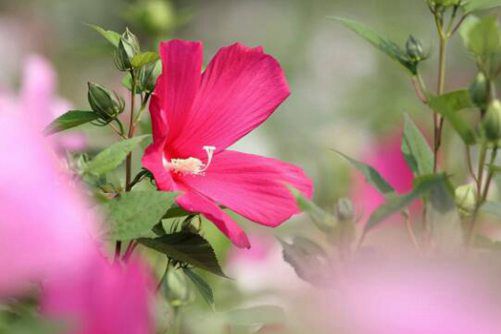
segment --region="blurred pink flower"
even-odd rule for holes
[[[399,193],[406,193],[412,189],[413,175],[411,170],[408,166],[401,151],[401,135],[394,135],[378,141],[366,150],[361,160],[375,168],[390,185]],[[353,175],[354,183],[352,193],[352,197],[356,208],[362,217],[361,222],[365,223],[374,210],[384,203],[384,197],[368,183],[360,172],[354,170]]]
[[[16,293],[30,284],[64,272],[84,261],[96,245],[94,241],[97,227],[87,208],[86,204],[74,189],[69,188],[71,183],[67,175],[58,168],[58,164],[48,142],[26,113],[1,109],[0,114],[0,166],[0,295]]]
[[[53,319],[64,321],[70,328],[68,333],[75,334],[141,334],[154,333],[151,305],[154,287],[151,277],[142,265],[134,261],[124,264],[110,264],[103,257],[97,255],[86,265],[81,266],[80,271],[69,277],[62,277],[47,282],[44,286],[42,296],[42,312]]]
[[[277,160],[229,150],[227,148],[264,122],[288,96],[290,91],[282,69],[276,60],[263,52],[262,47],[250,48],[238,43],[220,49],[202,74],[203,45],[199,42],[174,40],[160,44],[163,71],[158,80],[150,105],[153,133],[153,144],[148,147],[143,158],[143,166],[153,173],[159,190],[184,192],[176,202],[187,211],[201,213],[210,220],[238,247],[251,247],[246,234],[230,216],[220,209],[219,205],[224,206],[256,223],[274,227],[279,225],[299,211],[295,200],[286,185],[294,186],[306,196],[311,198],[313,190],[312,182],[299,167]]]

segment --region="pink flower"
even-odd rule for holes
[[[65,271],[86,259],[88,255],[95,247],[94,237],[96,232],[95,220],[90,217],[86,204],[75,190],[69,186],[71,180],[58,167],[58,163],[46,139],[42,135],[38,128],[33,126],[25,114],[2,109],[0,113],[0,213],[0,296],[14,294],[27,287],[30,283],[37,282]]]
[[[224,206],[256,223],[274,227],[279,225],[298,211],[297,204],[285,184],[289,184],[310,198],[312,194],[312,183],[300,168],[290,164],[269,158],[233,151],[227,148],[265,121],[289,95],[289,90],[283,71],[276,60],[263,52],[263,48],[249,48],[238,43],[221,49],[206,68],[205,72],[201,73],[203,50],[200,42],[174,40],[161,43],[160,52],[163,64],[163,73],[159,78],[150,105],[153,133],[153,144],[146,149],[142,164],[153,173],[159,189],[167,191],[179,191],[183,193],[176,202],[187,211],[201,213],[210,220],[239,247],[251,247],[246,234],[218,205]]]
[[[69,277],[63,277],[49,281],[44,286],[42,297],[42,312],[55,320],[63,321],[70,325],[69,334],[141,334],[154,333],[151,310],[150,308],[154,289],[154,285],[151,277],[139,263],[133,262],[124,265],[120,264],[111,264],[97,254],[87,265],[82,265],[80,271]]]
[[[367,150],[362,160],[364,163],[368,164],[377,170],[386,181],[399,193],[406,193],[412,189],[413,175],[412,171],[408,166],[401,151],[401,135],[394,135],[377,142]],[[356,206],[363,216],[362,221],[365,223],[371,214],[381,205],[385,202],[384,198],[373,186],[368,183],[360,172],[354,171],[354,185],[352,193],[353,199]]]

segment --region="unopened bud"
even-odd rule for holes
[[[410,35],[406,43],[406,52],[410,59],[414,61],[418,62],[427,57],[424,53],[421,42],[417,39],[414,36]]]
[[[91,82],[88,82],[88,101],[93,111],[99,114],[100,118],[106,121],[110,121],[123,111],[124,104],[122,100],[115,96],[116,98],[113,97],[111,92],[102,86]]]
[[[117,68],[121,71],[128,71],[134,68],[131,62],[133,57],[139,53],[140,53],[140,48],[139,43],[137,37],[133,34],[126,28],[126,30],[121,36],[115,56],[115,61]]]
[[[352,203],[350,199],[346,198],[340,198],[336,204],[335,211],[337,218],[341,221],[349,221],[353,220],[354,216],[354,211]]]
[[[471,212],[475,209],[476,205],[477,190],[474,184],[468,184],[457,187],[455,191],[455,199],[456,203],[460,209],[466,212]]]
[[[487,106],[487,102],[489,93],[488,81],[483,73],[478,73],[475,79],[471,84],[469,88],[469,92],[471,100],[476,106],[482,110],[485,110]]]
[[[163,289],[164,295],[169,304],[173,306],[182,306],[186,304],[193,299],[193,292],[190,287],[189,283],[186,276],[180,269],[169,268],[163,282]]]
[[[487,110],[487,112],[483,121],[483,126],[487,139],[492,141],[496,141],[501,139],[501,101],[497,100],[492,101]]]

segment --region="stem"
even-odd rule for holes
[[[437,25],[439,32],[440,37],[439,42],[440,43],[439,50],[438,78],[437,89],[437,95],[439,96],[443,94],[445,85],[446,67],[446,52],[447,48],[448,38],[443,32],[441,25]],[[442,136],[442,132],[444,120],[443,117],[436,113],[435,112],[433,117],[434,123],[434,172],[437,172],[438,164],[438,156],[441,144]]]
[[[471,177],[472,177],[476,184],[478,183],[478,179],[473,170],[473,167],[471,155],[471,150],[470,146],[466,146],[466,156],[468,169]]]
[[[133,137],[135,133],[134,115],[135,97],[136,93],[135,90],[136,86],[136,82],[135,78],[134,71],[130,71],[132,80],[131,86],[130,105],[130,112],[129,129],[127,137],[129,139]],[[130,191],[131,177],[132,153],[131,151],[127,156],[126,163],[126,176],[125,191],[128,192]]]
[[[481,147],[478,165],[477,184],[477,195],[475,208],[472,215],[468,236],[467,245],[469,248],[473,244],[476,233],[476,231],[478,228],[477,220],[480,207],[482,206],[484,200],[483,197],[482,187],[484,170],[486,156],[487,150],[487,142],[484,140]]]
[[[402,213],[403,218],[404,216],[405,224],[406,228],[410,239],[414,246],[419,252],[421,251],[420,246],[413,229],[412,227],[410,214],[408,210],[404,210]]]

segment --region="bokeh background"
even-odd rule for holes
[[[334,153],[332,148],[363,160],[380,144],[399,137],[404,112],[409,113],[425,132],[431,125],[431,114],[417,99],[408,76],[398,65],[328,17],[337,16],[352,18],[365,23],[403,45],[410,33],[421,40],[431,58],[421,67],[424,78],[432,88],[435,84],[437,42],[432,19],[423,0],[179,0],[175,1],[161,0],[0,0],[0,89],[13,90],[20,86],[23,63],[29,54],[40,54],[50,60],[58,73],[59,93],[77,109],[87,109],[87,81],[94,81],[124,93],[121,87],[122,74],[114,69],[112,50],[102,38],[85,24],[94,24],[120,32],[128,27],[139,36],[143,49],[155,49],[160,40],[178,38],[204,41],[206,64],[220,47],[238,41],[251,46],[261,45],[281,63],[284,68],[293,94],[267,122],[236,145],[239,150],[280,158],[302,166],[315,181],[315,201],[329,210],[340,197],[354,195],[350,185],[356,178],[347,163]],[[257,235],[254,251],[243,255],[228,248],[227,243],[216,233],[209,232],[211,241],[219,245],[217,251],[238,281],[231,281],[209,278],[215,286],[216,302],[224,308],[240,304],[239,294],[253,295],[255,299],[246,298],[246,302],[269,298],[268,288],[276,292],[287,285],[302,284],[281,257],[275,236],[285,237],[312,229],[309,220],[300,216],[274,231],[263,231],[242,222]],[[447,90],[467,86],[476,73],[473,63],[457,37],[452,40],[448,68]],[[84,127],[90,153],[98,150],[114,139],[103,131]],[[464,170],[463,161],[452,153],[445,157],[451,172]],[[450,133],[446,132],[446,139],[452,149],[462,153],[461,142]],[[239,256],[246,259],[238,261],[238,268],[231,268],[232,259]]]

